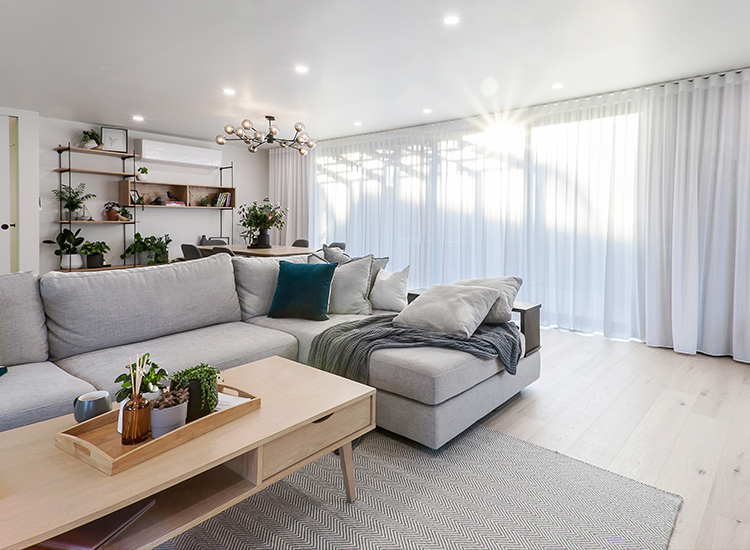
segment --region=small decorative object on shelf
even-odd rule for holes
[[[267,196],[260,205],[257,200],[249,207],[244,204],[239,207],[238,211],[240,218],[239,225],[245,228],[240,234],[247,244],[250,237],[254,236],[256,229],[259,233],[254,239],[252,243],[248,245],[248,248],[271,248],[270,239],[268,233],[268,229],[272,228],[283,229],[285,222],[284,217],[289,210],[277,203],[276,205],[271,204]]]
[[[137,180],[142,181],[146,181],[148,178],[148,168],[144,166],[142,166],[137,169],[137,175],[136,173]]]
[[[151,425],[152,437],[155,439],[175,429],[185,425],[186,421],[189,393],[188,387],[181,387],[175,389],[169,390],[153,401],[151,403]]]
[[[120,213],[121,208],[120,204],[116,202],[111,201],[104,204],[104,209],[106,213],[107,219],[110,221],[117,221]]]
[[[102,149],[102,141],[99,134],[96,130],[93,129],[89,130],[85,130],[82,132],[83,136],[81,140],[81,144],[83,148],[88,149]]]
[[[129,210],[123,207],[121,207],[119,212],[118,215],[118,220],[121,221],[132,221],[132,215]]]
[[[74,188],[69,185],[61,185],[59,189],[53,189],[52,193],[62,204],[66,210],[62,215],[64,220],[77,220],[78,216],[77,211],[82,209],[85,205],[85,201],[95,198],[97,195],[90,193],[85,193],[86,184],[82,182]]]
[[[98,241],[94,242],[86,241],[81,248],[81,253],[86,255],[87,268],[99,268],[104,267],[104,254],[110,250],[110,248],[105,241]]]
[[[209,414],[215,410],[218,402],[218,392],[217,387],[220,370],[203,362],[193,367],[172,374],[172,388],[187,387],[190,395],[188,402],[187,423],[191,422]]]
[[[83,244],[85,239],[79,236],[81,229],[79,229],[74,232],[69,228],[65,228],[60,231],[56,238],[56,242],[59,248],[53,253],[61,258],[61,268],[67,270],[78,269],[83,266],[83,259],[79,253],[79,247]]]
[[[122,445],[131,445],[143,442],[148,438],[150,429],[150,407],[147,399],[145,399],[140,391],[131,393],[130,398],[122,409],[123,413],[122,432]],[[140,388],[144,377],[146,365],[148,361],[147,353],[145,356],[137,356],[135,364],[129,360],[128,370],[130,375],[131,389]]]

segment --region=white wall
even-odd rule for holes
[[[144,236],[169,234],[173,241],[170,247],[170,260],[181,256],[180,243],[198,243],[200,235],[215,236],[223,229],[223,236],[234,235],[234,242],[242,242],[230,211],[183,209],[139,209],[136,214],[138,222],[135,229]],[[40,117],[39,190],[43,206],[39,222],[40,240],[54,239],[59,231],[59,205],[51,191],[58,188],[58,174],[52,170],[58,167],[59,155],[52,149],[60,145],[78,145],[82,131],[93,128],[100,130],[99,125]],[[234,162],[234,185],[237,189],[236,205],[250,202],[268,196],[268,153],[251,154],[242,146],[226,145],[221,148],[224,166]],[[169,182],[186,184],[219,185],[219,170],[207,168],[184,166],[150,161],[142,163],[136,162],[137,166],[144,165],[149,168],[148,181]],[[118,178],[98,175],[72,174],[71,185],[86,182],[86,190],[98,196],[85,204],[95,219],[104,219],[103,203],[118,200]],[[105,256],[107,263],[118,264],[123,263],[119,256],[124,251],[122,226],[92,225],[84,227],[80,234],[89,240],[104,240],[113,250]],[[133,140],[143,138],[172,143],[208,148],[219,148],[215,143],[141,132],[129,129],[129,150],[133,150]],[[73,167],[119,171],[122,165],[120,160],[78,154],[72,156]],[[59,257],[54,255],[55,245],[40,244],[40,274],[59,268]],[[132,240],[132,226],[126,226],[127,244]],[[229,171],[225,171],[224,185],[231,185]],[[132,161],[127,161],[127,171],[132,167]],[[62,181],[67,184],[67,175]],[[65,158],[63,165],[68,166]]]

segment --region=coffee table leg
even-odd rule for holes
[[[348,502],[354,502],[356,498],[356,492],[354,479],[353,460],[352,445],[351,441],[345,444],[339,449],[339,453],[347,498]]]

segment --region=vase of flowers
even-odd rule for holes
[[[289,209],[283,207],[279,204],[273,205],[267,196],[260,204],[255,200],[251,206],[244,205],[240,205],[238,212],[240,219],[239,224],[243,229],[240,234],[247,244],[250,237],[255,237],[251,244],[247,248],[271,248],[268,230],[272,228],[283,229],[285,222],[284,218]]]

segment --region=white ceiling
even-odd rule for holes
[[[750,0],[323,0],[303,2],[275,0],[0,0],[0,106],[37,111],[44,116],[210,140],[226,125],[247,118],[263,123],[263,115],[274,114],[285,138],[296,120],[304,121],[312,138],[323,139],[464,117],[750,65],[747,24],[750,20]],[[462,22],[450,28],[441,21],[446,14],[458,15]],[[297,74],[293,68],[300,63],[309,67],[309,74]],[[229,98],[221,90],[235,87],[237,95]],[[143,114],[145,122],[133,122],[133,114]],[[565,84],[561,90],[550,89],[555,81]]]

